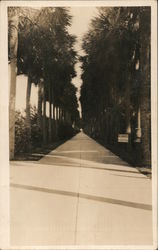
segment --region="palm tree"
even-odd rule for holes
[[[41,77],[38,84],[38,120],[37,118],[39,128],[42,129],[42,108],[43,94],[43,80]]]
[[[40,10],[35,10],[31,8],[26,8],[25,15],[20,16],[18,39],[17,62],[18,74],[25,74],[28,78],[26,96],[26,124],[28,135],[30,142],[27,149],[30,150],[31,142],[30,106],[31,87],[33,83],[39,87],[38,110],[38,123],[41,128],[42,126],[43,134],[43,141],[45,145],[47,141],[47,133],[46,129],[47,125],[46,112],[46,102],[49,101],[49,128],[48,133],[49,142],[51,142],[52,136],[52,102],[53,104],[53,109],[58,107],[63,108],[61,99],[64,93],[64,89],[71,81],[75,74],[74,67],[76,60],[76,53],[73,47],[75,40],[73,36],[69,34],[67,29],[71,22],[71,17],[66,8],[43,8]],[[43,101],[43,121],[41,125],[42,117],[42,99]],[[14,72],[15,70],[15,63],[14,65]]]
[[[24,65],[27,66],[23,62],[22,60],[26,61],[26,52],[25,54],[25,58],[20,56],[19,51],[20,46],[21,48],[21,34],[18,34],[22,31],[26,31],[25,37],[23,40],[24,42],[26,37],[27,39],[28,30],[30,27],[26,29],[26,25],[28,24],[28,21],[32,23],[32,20],[34,15],[37,11],[32,10],[34,9],[27,8],[13,7],[9,7],[8,10],[8,39],[9,57],[11,70],[10,79],[10,90],[9,111],[10,141],[10,159],[14,159],[14,147],[15,143],[14,139],[15,135],[15,108],[16,86],[16,75],[24,72],[25,74],[26,68],[24,71]],[[26,109],[29,113],[29,96],[31,92],[31,82],[29,77],[28,81],[28,85],[26,98],[28,103]],[[25,49],[23,46],[24,52],[27,47],[26,45]],[[26,116],[29,118],[29,115]],[[19,69],[19,65],[21,65],[20,67]]]
[[[31,147],[31,126],[30,109],[31,107],[30,100],[32,83],[34,82],[35,85],[37,85],[41,76],[41,71],[39,58],[39,54],[37,50],[36,45],[37,41],[39,38],[37,31],[36,19],[37,17],[37,12],[35,11],[31,8],[29,8],[25,14],[25,16],[21,16],[21,21],[19,25],[19,38],[18,55],[17,53],[18,59],[18,74],[23,74],[27,75],[27,80],[26,101],[26,125],[28,137],[29,138],[28,151],[30,151]]]
[[[117,143],[117,135],[120,129],[124,128],[124,133],[135,133],[131,128],[131,124],[132,114],[138,112],[138,120],[141,115],[141,125],[142,133],[141,142],[138,146],[142,149],[140,153],[143,157],[142,162],[150,162],[150,87],[150,8],[144,7],[118,7],[108,8],[99,8],[98,16],[92,20],[91,25],[89,30],[83,39],[83,48],[85,55],[81,59],[83,72],[82,77],[83,83],[81,87],[81,97],[82,115],[86,130],[91,136],[92,132],[97,138],[106,137],[106,142],[112,146]],[[136,70],[136,64],[138,60],[141,68]],[[128,144],[131,148],[130,140]],[[140,121],[137,122],[140,126]],[[127,125],[126,130],[124,125]]]
[[[52,103],[57,107],[61,106],[61,97],[63,93],[63,89],[65,84],[69,81],[71,81],[71,79],[74,74],[74,67],[76,55],[75,51],[73,49],[73,45],[76,39],[68,33],[67,29],[71,22],[71,17],[68,12],[67,8],[43,8],[40,12],[38,18],[38,22],[43,33],[41,37],[41,42],[40,48],[43,68],[45,84],[46,84],[45,89],[45,101],[49,101],[49,119],[48,126],[49,142],[52,138]],[[45,123],[43,129],[47,128],[45,127],[46,121]],[[47,118],[42,118],[45,120]],[[45,117],[45,111],[44,114]]]
[[[15,134],[15,108],[16,88],[16,76],[17,58],[18,38],[18,34],[19,14],[19,9],[15,7],[15,8],[10,7],[9,9],[8,7],[8,37],[9,47],[9,51],[10,69],[11,67],[10,76],[10,88],[9,107],[9,136],[10,155],[10,159],[13,159],[14,157]]]
[[[151,145],[150,147],[151,141],[151,117],[150,112],[151,114],[150,99],[151,101],[150,94],[150,42],[150,34],[151,16],[151,12],[150,7],[145,7],[141,10],[140,17],[140,64],[141,80],[141,84],[140,95],[141,93],[140,101],[141,123],[141,138],[142,156],[142,160],[143,164],[149,166],[151,163]]]

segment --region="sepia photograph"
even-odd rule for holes
[[[156,52],[155,48],[156,40],[156,14],[157,2],[153,1],[147,1],[77,1],[1,1],[5,10],[6,58],[6,74],[2,73],[6,79],[7,90],[3,96],[7,110],[1,106],[3,117],[6,116],[7,122],[4,126],[8,134],[7,138],[2,131],[2,143],[7,146],[3,158],[8,154],[8,164],[6,168],[8,179],[8,196],[6,204],[9,247],[19,249],[23,247],[43,247],[67,249],[71,248],[116,249],[156,249],[157,235],[157,152],[157,105]],[[4,188],[6,182],[1,181]]]

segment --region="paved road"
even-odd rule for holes
[[[39,161],[35,162],[11,162],[11,244],[14,245],[76,245],[139,245],[152,244],[152,228],[151,193],[151,180],[137,171],[111,152],[83,133],[81,132],[70,140],[60,146]]]

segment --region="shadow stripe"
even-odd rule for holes
[[[101,167],[97,167],[85,166],[84,163],[82,165],[78,165],[80,164],[80,162],[76,163],[78,162],[71,163],[69,160],[70,163],[58,162],[49,162],[45,163],[43,159],[42,163],[38,162],[39,161],[35,162],[31,162],[31,165],[30,162],[26,163],[25,161],[25,163],[21,162],[23,163],[18,162],[14,163],[10,163],[10,165],[14,166],[15,163],[15,166],[25,166],[29,165],[27,166],[33,165],[38,166],[42,165],[49,166],[56,166],[61,167],[59,166],[67,167],[71,167],[92,169],[102,170],[116,172],[114,171],[119,172],[132,173],[140,175],[143,174],[138,171],[136,172],[137,171],[133,171],[118,169],[109,168]],[[103,163],[98,163],[98,165],[101,164]],[[108,164],[111,165],[115,165],[113,164]],[[75,159],[74,157],[73,159]]]
[[[143,179],[149,179],[149,177],[143,176],[144,177],[132,176],[123,175],[115,174],[110,174],[116,176],[117,176],[130,178]]]
[[[131,173],[142,174],[138,171],[117,169],[107,168],[106,169],[105,165],[117,165],[118,167],[123,165],[124,168],[128,169],[129,166],[127,166],[121,163],[120,164],[112,163],[95,162],[95,161],[88,160],[77,158],[73,158],[65,156],[60,155],[57,155],[51,154],[47,157],[54,158],[61,160],[66,160],[68,164],[69,163],[77,163],[81,165],[79,167],[83,168],[87,168],[96,169],[112,171],[127,172]],[[41,161],[43,164],[46,158],[42,158],[39,162],[40,163]],[[93,165],[100,165],[103,167],[97,167]],[[60,162],[57,162],[53,164],[60,164]],[[92,165],[93,166],[88,166],[88,165]],[[52,161],[51,164],[53,165]],[[63,162],[62,164],[64,164]]]
[[[61,195],[76,197],[76,198],[78,197],[90,200],[101,202],[111,203],[112,204],[125,206],[140,209],[147,210],[151,211],[152,210],[152,206],[148,204],[139,203],[126,201],[110,198],[103,197],[86,194],[73,192],[61,190],[51,189],[38,187],[32,186],[18,184],[12,183],[11,182],[10,186],[16,188],[30,190],[36,191],[49,193]]]
[[[63,163],[58,163],[59,166],[72,167],[82,168],[101,170],[110,171],[114,172],[112,171],[117,172],[122,172],[129,173],[140,174],[138,175],[142,174],[140,172],[132,171],[125,170],[115,169],[109,168],[95,167],[86,166],[80,165],[82,166],[77,165],[73,165],[63,164],[65,163],[61,164]],[[56,164],[57,163],[50,164],[46,163],[49,165],[53,165],[52,166]]]

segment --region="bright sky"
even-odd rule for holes
[[[83,51],[81,49],[82,38],[83,36],[88,30],[89,25],[91,20],[96,13],[96,8],[94,7],[73,7],[72,6],[71,11],[73,18],[72,26],[70,28],[70,32],[75,35],[77,36],[77,42],[75,48],[77,51],[79,55],[83,55]],[[80,67],[80,63],[77,63],[75,68],[77,73],[77,78],[76,76],[73,80],[74,85],[78,88],[78,92],[77,95],[79,98],[80,94],[79,92],[82,81],[80,77],[81,73]]]
[[[75,48],[80,56],[84,53],[81,50],[81,41],[82,37],[86,32],[88,29],[90,21],[96,14],[96,12],[97,12],[95,7],[71,7],[70,10],[71,14],[73,17],[72,21],[72,25],[69,30],[69,32],[77,36],[77,42],[75,46]],[[22,75],[17,77],[17,88],[16,109],[20,109],[21,110],[25,109],[26,101],[26,91],[27,77]],[[81,75],[80,64],[81,63],[77,63],[76,66],[77,78],[76,76],[73,80],[74,85],[78,88],[77,98],[80,94],[79,92],[81,84],[80,73]],[[32,86],[31,99],[31,104],[33,105],[37,105],[37,94],[38,88],[34,86]]]

